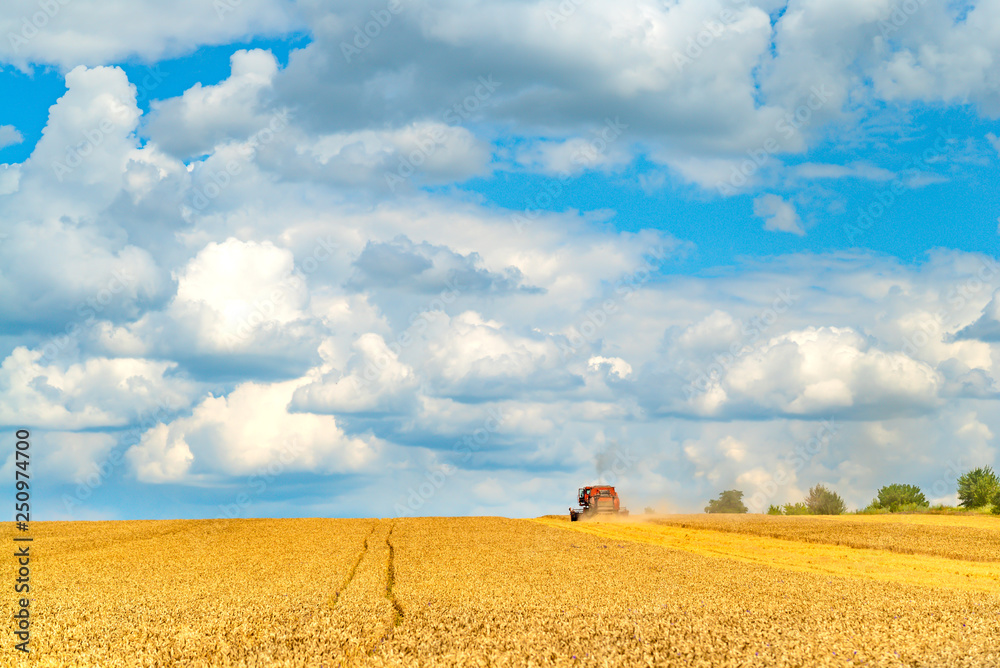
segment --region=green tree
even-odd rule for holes
[[[843,513],[847,508],[842,498],[836,493],[822,485],[818,484],[810,490],[809,494],[805,500],[805,504],[813,514],[826,515],[835,515]]]
[[[743,492],[738,490],[728,490],[721,493],[718,499],[710,500],[708,505],[705,509],[705,513],[748,513],[748,508],[742,503]]]
[[[775,505],[771,504],[773,505],[769,505],[767,512],[768,515],[783,515],[782,510],[780,506]]]
[[[958,479],[958,496],[960,500],[960,505],[967,508],[979,508],[989,503],[996,492],[1000,490],[1000,481],[990,467],[986,466],[967,472]]]
[[[923,507],[930,506],[919,487],[914,485],[894,483],[879,489],[877,498],[873,504],[874,507],[887,509],[891,512],[897,512],[902,506],[913,505]]]
[[[783,515],[808,515],[813,513],[805,503],[799,502],[797,503],[788,503],[783,506]]]
[[[992,506],[991,512],[994,514],[1000,515],[1000,489],[994,495],[991,502]]]

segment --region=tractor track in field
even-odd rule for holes
[[[339,589],[332,595],[331,608],[337,609],[340,602],[340,611],[346,606],[357,606],[358,587],[376,596],[379,591],[389,606],[380,620],[381,629],[362,643],[360,648],[363,655],[372,656],[381,644],[390,641],[396,628],[402,623],[405,614],[402,605],[396,597],[394,590],[396,582],[395,546],[392,541],[392,533],[395,527],[395,521],[388,522],[376,520],[367,536],[350,570]],[[349,590],[353,593],[345,597]],[[343,602],[349,598],[348,604]]]
[[[362,548],[350,571],[341,586],[334,592],[331,604],[331,608],[335,608],[339,600],[342,593],[345,592],[353,580],[362,561],[368,552],[369,548],[369,541],[374,535],[378,527],[378,520],[373,525],[371,531],[364,539]]]
[[[386,536],[386,543],[388,547],[387,573],[386,588],[386,597],[390,602],[393,608],[394,612],[392,628],[396,627],[402,622],[404,615],[403,609],[394,592],[395,580],[395,549],[390,539],[395,525],[394,523],[390,528]]]
[[[395,630],[403,622],[404,614],[402,606],[396,597],[394,591],[396,581],[395,560],[395,547],[391,541],[392,533],[395,527],[395,521],[390,524],[385,540],[387,551],[385,570],[385,588],[383,594],[391,607],[392,613],[391,619],[386,619],[386,625],[384,633],[378,643],[373,643],[367,652],[371,656],[378,650],[379,646],[392,640]]]

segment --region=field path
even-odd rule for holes
[[[892,551],[797,541],[701,528],[671,526],[642,521],[591,521],[571,522],[566,518],[545,517],[534,520],[544,525],[597,536],[610,540],[645,543],[707,556],[723,557],[739,561],[800,572],[865,578],[873,580],[996,593],[1000,593],[1000,567],[995,563],[960,560],[920,554],[903,554]]]
[[[373,539],[378,528],[377,523],[373,523],[371,533],[366,536],[363,542],[362,547],[358,554],[357,558],[342,584],[334,593],[330,603],[331,607],[335,608],[343,592],[347,590],[354,578],[361,563],[369,552],[369,542]]]
[[[355,565],[332,600],[333,612],[332,624],[349,632],[345,634],[346,642],[335,656],[345,658],[350,662],[358,662],[368,655],[380,644],[388,641],[400,617],[392,596],[393,556],[389,538],[394,523],[390,520],[379,520],[374,522],[371,532],[365,539]]]

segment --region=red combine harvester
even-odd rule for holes
[[[578,502],[579,508],[569,508],[570,521],[576,521],[581,517],[585,518],[609,515],[628,516],[628,510],[620,507],[620,499],[613,486],[592,486],[578,489]]]

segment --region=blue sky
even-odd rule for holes
[[[254,0],[220,8],[192,1],[176,6],[76,1],[26,33],[36,5],[14,1],[0,16],[0,326],[0,422],[36,433],[39,512],[51,519],[438,514],[535,515],[560,511],[580,484],[610,479],[631,505],[695,512],[722,489],[740,488],[759,506],[798,500],[813,483],[832,485],[856,508],[888,482],[920,483],[937,502],[952,503],[955,469],[996,464],[997,343],[1000,339],[998,64],[1000,3],[832,3],[827,0],[600,4],[407,2],[306,3]],[[819,448],[798,462],[793,454],[810,442]]]

